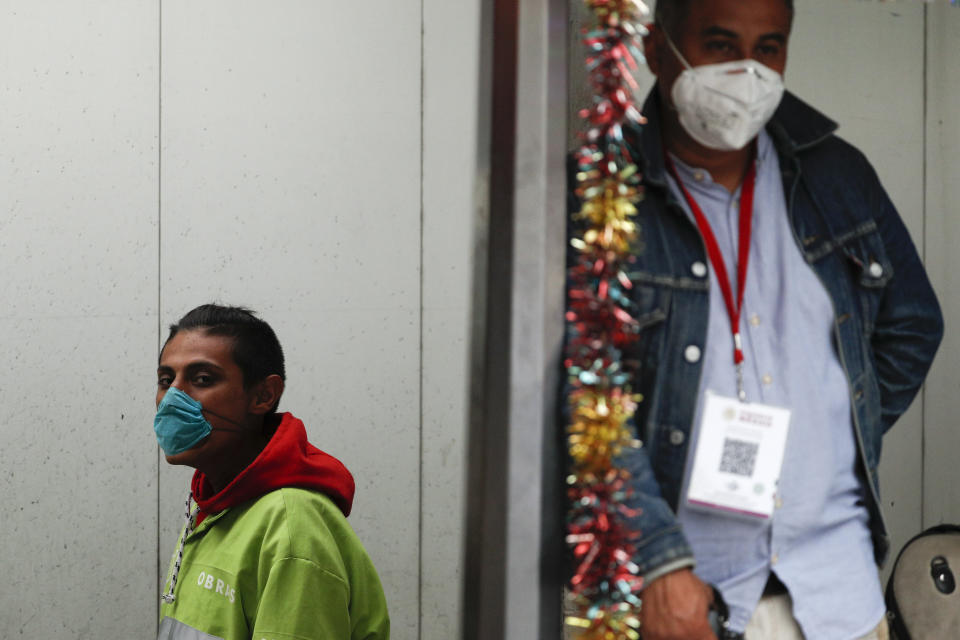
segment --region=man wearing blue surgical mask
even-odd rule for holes
[[[308,443],[304,424],[290,413],[277,411],[286,380],[283,352],[272,327],[246,309],[210,304],[195,308],[173,325],[159,357],[154,431],[168,463],[196,468],[186,503],[185,524],[170,564],[161,599],[159,640],[281,638],[363,640],[389,640],[389,620],[382,588],[374,566],[346,520],[352,505],[355,482],[343,463]]]
[[[645,40],[646,61],[658,80],[643,109],[648,124],[625,135],[643,173],[644,193],[636,218],[643,240],[630,263],[634,314],[642,332],[623,360],[633,368],[634,390],[643,395],[634,420],[644,446],[628,454],[640,537],[635,560],[645,580],[640,614],[642,640],[715,640],[717,636],[750,640],[885,640],[887,632],[877,566],[887,556],[888,539],[878,497],[877,472],[882,435],[909,406],[924,379],[943,332],[938,304],[907,231],[869,164],[859,152],[833,134],[837,125],[783,89],[793,12],[792,0],[657,0],[654,24]],[[712,584],[730,608],[729,626],[715,633],[707,619],[713,595]]]
[[[158,372],[157,402],[158,410],[154,427],[169,464],[190,466],[202,470],[215,489],[222,489],[257,457],[264,448],[269,438],[264,431],[264,417],[273,411],[284,389],[284,378],[278,373],[269,374],[252,385],[247,385],[242,371],[232,358],[234,339],[228,336],[208,334],[202,331],[177,331],[168,341],[162,352]]]

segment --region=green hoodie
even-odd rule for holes
[[[389,619],[385,600],[376,570],[341,509],[349,512],[353,480],[342,466],[333,469],[334,479],[316,482],[302,480],[329,473],[339,462],[307,444],[302,422],[285,413],[278,430],[260,457],[218,495],[202,497],[210,489],[201,473],[194,476],[193,493],[200,505],[199,524],[185,537],[179,571],[176,567],[179,553],[174,554],[163,592],[168,595],[175,574],[174,601],[161,603],[159,640],[389,640]],[[292,484],[318,484],[330,497],[316,488],[285,486],[248,500],[251,487],[269,488]],[[341,473],[346,473],[350,490],[330,488],[344,482]],[[326,469],[316,470],[318,460]],[[242,503],[221,508],[240,499]]]

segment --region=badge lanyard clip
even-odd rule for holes
[[[729,316],[734,345],[734,363],[737,385],[737,394],[740,402],[747,402],[743,374],[743,362],[744,358],[741,335],[739,328],[749,259],[753,202],[756,174],[756,152],[754,144],[751,148],[749,167],[741,189],[739,220],[739,238],[737,252],[737,296],[735,301],[724,261],[714,234],[701,209],[680,178],[672,160],[664,147],[665,162],[672,176],[682,191],[693,214],[707,250],[708,256],[716,274]]]

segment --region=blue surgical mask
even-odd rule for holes
[[[175,455],[195,446],[212,432],[212,425],[204,418],[202,405],[187,394],[176,387],[170,387],[158,405],[154,421],[154,429],[159,444],[167,455]]]

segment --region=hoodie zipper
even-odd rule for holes
[[[174,594],[178,576],[182,565],[184,550],[186,540],[194,530],[196,518],[199,512],[199,505],[191,511],[192,497],[192,492],[188,497],[185,503],[185,507],[186,523],[181,537],[176,559],[174,563],[174,567],[171,575],[169,591],[161,596],[162,603],[171,604],[175,602],[176,598]]]

